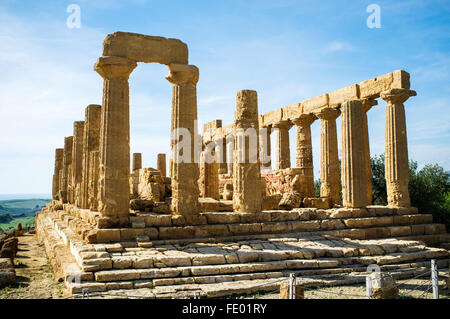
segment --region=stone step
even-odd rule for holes
[[[144,280],[166,278],[236,274],[243,273],[252,273],[289,270],[333,268],[349,265],[368,265],[372,264],[385,265],[403,263],[409,263],[420,260],[448,258],[448,251],[440,249],[428,249],[423,251],[409,252],[400,252],[381,255],[337,258],[326,258],[283,260],[260,262],[227,264],[196,266],[137,269],[102,270],[95,272],[95,281],[100,282]]]
[[[432,215],[402,215],[409,220],[409,225],[403,220],[391,217],[358,218],[342,219],[332,219],[308,221],[295,221],[252,223],[236,223],[225,225],[172,226],[166,227],[127,228],[115,229],[101,229],[97,230],[96,243],[103,243],[134,240],[139,236],[148,236],[150,241],[198,238],[239,236],[255,234],[299,233],[300,232],[331,232],[338,236],[358,239],[365,238],[379,238],[445,233],[446,231],[445,225],[441,224],[429,224],[432,220]]]
[[[213,298],[278,290],[281,282],[288,279],[289,272],[268,272],[266,273],[223,276],[212,276],[166,279],[161,279],[145,281],[101,283],[92,282],[70,287],[75,299],[79,297],[83,289],[88,289],[88,294],[93,298],[193,298],[195,291],[201,298]],[[302,271],[296,272],[297,282],[301,283],[303,287],[321,287],[364,283],[367,272],[367,267],[344,268],[338,273],[337,269],[323,270],[322,274],[317,271],[314,273]],[[422,274],[429,269],[430,261],[420,263],[391,265],[381,267],[382,273],[387,271],[396,279],[407,279]],[[439,260],[437,264],[439,268],[448,267],[448,260]]]

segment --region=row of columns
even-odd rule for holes
[[[293,124],[297,126],[296,166],[300,169],[299,178],[301,187],[298,191],[305,197],[314,197],[314,183],[312,149],[311,132],[311,124],[317,119],[321,120],[321,144],[320,176],[321,182],[320,197],[328,197],[332,206],[340,204],[340,189],[342,184],[343,207],[364,207],[372,203],[372,177],[367,116],[367,112],[379,102],[373,99],[351,100],[334,107],[327,106],[309,114],[303,114],[291,121],[283,121],[270,126],[265,130],[259,130],[263,135],[259,137],[260,144],[261,170],[271,167],[270,140],[270,135],[274,128],[277,132],[276,143],[277,169],[290,168],[289,130]],[[380,94],[381,98],[387,102],[386,113],[385,153],[386,157],[385,167],[388,198],[388,205],[396,207],[410,207],[410,202],[408,190],[409,172],[406,133],[406,122],[403,102],[416,93],[406,89],[393,89]],[[339,178],[339,165],[336,120],[342,113],[341,138],[341,178]],[[235,129],[241,128],[240,121],[236,118]],[[236,152],[236,140],[232,144]]]

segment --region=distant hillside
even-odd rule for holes
[[[35,214],[43,208],[51,200],[47,199],[11,199],[9,200],[0,200],[0,231],[7,231],[12,228],[16,227],[17,223],[21,223],[25,226],[27,225],[31,226],[34,225],[34,218]]]

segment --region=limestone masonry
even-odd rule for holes
[[[328,284],[361,282],[367,265],[377,264],[397,278],[413,277],[433,257],[442,266],[448,266],[448,250],[436,247],[450,241],[444,225],[433,224],[431,215],[418,213],[410,204],[408,189],[408,151],[404,102],[417,93],[410,89],[410,74],[399,70],[259,115],[257,92],[250,90],[237,91],[234,123],[224,126],[219,118],[206,124],[201,135],[196,132],[198,67],[188,64],[188,46],[179,40],[129,33],[117,32],[107,36],[103,44],[103,53],[93,68],[104,80],[102,105],[86,106],[84,121],[74,121],[73,136],[64,138],[64,148],[56,148],[51,203],[35,216],[38,239],[44,243],[56,277],[64,280],[67,292],[76,295],[86,290],[107,296],[110,292],[153,298],[166,297],[191,297],[194,291],[207,298],[274,289],[291,272],[295,272],[303,286],[316,284],[328,276],[335,276]],[[173,87],[171,133],[172,154],[152,154],[157,160],[157,169],[142,167],[143,153],[130,154],[129,77],[139,62],[166,64],[169,70],[167,79]],[[386,207],[372,205],[372,178],[367,116],[370,109],[378,106],[379,98],[386,103],[385,132],[385,171],[388,200]],[[320,120],[320,197],[315,197],[311,123]],[[290,162],[289,131],[292,127],[296,132],[295,164]],[[270,135],[276,134],[276,154],[271,154]],[[341,121],[341,140],[337,141],[337,120]],[[340,159],[337,143],[341,143]]]

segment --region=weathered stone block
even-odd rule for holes
[[[159,230],[159,238],[162,239],[174,239],[189,238],[193,238],[195,235],[195,228],[192,226],[186,226],[184,227],[160,227]]]
[[[256,234],[261,233],[261,224],[257,223],[253,223],[255,224],[232,224],[228,225],[229,229],[232,234]]]
[[[99,243],[118,242],[120,242],[121,238],[121,233],[119,229],[98,229],[96,232],[96,241]]]
[[[315,231],[320,229],[321,222],[319,221],[294,221],[290,222],[292,226],[292,231],[295,232],[300,232]]]
[[[313,208],[324,209],[329,209],[330,207],[330,203],[329,198],[325,197],[321,197],[317,198],[304,198],[303,201],[304,207],[310,208],[309,207]]]
[[[411,227],[409,226],[395,226],[393,227],[389,227],[391,235],[391,237],[396,237],[407,236],[411,235]]]
[[[226,236],[230,235],[230,233],[227,226],[225,225],[204,225],[202,226],[198,226],[194,227],[195,233],[195,238],[208,237],[222,236]]]
[[[205,215],[207,219],[208,224],[224,224],[239,223],[240,221],[240,215],[235,213],[207,213]]]

